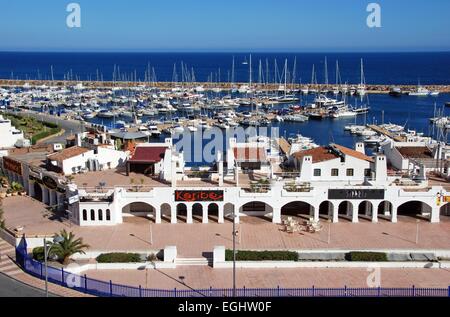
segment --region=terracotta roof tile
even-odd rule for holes
[[[340,145],[334,144],[333,146],[339,150],[346,155],[354,157],[358,159],[364,160],[369,162],[373,162],[373,159],[370,157],[364,154],[357,151]]]
[[[396,147],[396,148],[404,158],[433,158],[433,155],[431,151],[425,146],[420,146],[422,147]]]
[[[159,162],[164,158],[165,152],[166,151],[168,147],[166,146],[154,146],[156,147],[150,146],[151,147],[143,146],[138,146],[137,148],[136,146],[134,153],[129,161],[132,162],[148,162],[152,163]]]
[[[297,159],[301,159],[306,156],[312,156],[313,160],[313,163],[316,163],[335,159],[340,157],[335,154],[331,152],[330,152],[329,148],[325,147],[320,147],[312,149],[297,152],[292,155]]]
[[[73,147],[67,148],[59,152],[47,156],[47,158],[53,161],[62,161],[70,158],[75,157],[90,151],[89,149],[81,147],[75,146]]]

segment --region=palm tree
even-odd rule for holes
[[[89,245],[83,243],[83,238],[74,239],[75,235],[74,236],[73,232],[68,233],[64,228],[57,236],[61,237],[63,241],[52,244],[52,254],[56,255],[61,262],[62,260],[62,264],[67,265],[69,261],[71,256],[75,254],[85,254],[85,249],[89,248]]]

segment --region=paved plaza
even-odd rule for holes
[[[6,223],[9,228],[23,227],[22,233],[34,235],[52,234],[64,229],[74,232],[78,237],[82,237],[91,246],[91,250],[137,251],[162,249],[169,245],[176,245],[181,256],[188,257],[199,257],[205,252],[212,252],[214,246],[232,247],[232,223],[219,224],[215,223],[203,224],[199,223],[189,224],[184,223],[174,224],[167,223],[155,224],[146,219],[137,217],[127,218],[123,224],[114,226],[86,227],[79,227],[62,218],[47,211],[43,204],[31,198],[18,196],[5,199],[3,205],[5,212]],[[417,225],[416,219],[411,217],[399,217],[399,223],[394,223],[383,220],[376,224],[364,220],[359,223],[352,223],[346,220],[334,224],[324,223],[324,229],[317,233],[308,233],[304,232],[291,234],[282,231],[282,227],[257,217],[241,217],[242,223],[237,225],[239,233],[237,241],[238,249],[398,249],[450,249],[450,218],[442,217],[441,223],[433,224],[423,220]],[[415,242],[418,235],[418,243]]]
[[[362,268],[340,269],[330,268],[297,268],[293,269],[237,269],[237,288],[274,288],[278,286],[286,288],[308,288],[314,286],[320,288],[330,287],[339,288],[346,286],[351,287],[368,287],[367,280],[372,271]],[[214,269],[202,266],[191,266],[167,270],[123,270],[89,271],[85,272],[89,277],[108,281],[112,279],[113,283],[124,284],[136,287],[140,285],[147,288],[167,289],[210,288],[232,288],[232,269]],[[450,284],[450,270],[438,269],[381,269],[380,277],[381,287],[394,287],[405,288],[414,286],[418,287],[447,288]]]

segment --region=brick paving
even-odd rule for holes
[[[372,271],[362,268],[297,268],[293,269],[237,269],[237,287],[258,288],[273,288],[278,286],[286,288],[319,287],[368,287],[367,278]],[[196,289],[203,288],[232,288],[232,269],[214,269],[204,266],[192,266],[166,270],[159,270],[149,269],[148,271],[128,270],[85,271],[89,277],[107,281],[111,279],[113,283],[124,283],[131,286],[161,289],[185,289],[192,288]],[[450,270],[440,269],[387,269],[383,268],[380,275],[381,287],[406,287],[414,285],[418,287],[447,288],[450,284]],[[184,277],[185,286],[181,281],[180,277]]]
[[[90,245],[92,250],[131,250],[136,251],[161,249],[169,245],[177,245],[179,255],[190,257],[199,257],[205,252],[212,252],[214,246],[223,245],[230,248],[232,244],[232,223],[219,224],[215,223],[205,224],[198,223],[192,224],[181,223],[177,224],[164,223],[160,224],[155,224],[143,218],[126,219],[123,224],[114,226],[88,227],[79,227],[59,218],[49,215],[41,203],[28,197],[11,197],[3,200],[3,205],[7,226],[11,228],[23,225],[25,234],[52,234],[62,229],[72,231]],[[419,240],[416,245],[417,222],[414,218],[399,216],[399,223],[393,223],[383,220],[376,224],[364,220],[356,224],[344,220],[335,224],[324,223],[324,231],[313,234],[304,232],[300,233],[290,234],[283,232],[280,225],[273,224],[263,219],[252,217],[241,217],[242,223],[236,226],[239,232],[237,248],[242,249],[397,249],[450,249],[450,217],[441,216],[441,223],[435,224],[424,221],[419,222]],[[330,243],[328,243],[328,232],[330,228]]]

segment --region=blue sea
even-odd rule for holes
[[[0,79],[50,79],[53,67],[53,78],[60,80],[66,78],[82,80],[111,80],[116,66],[116,77],[131,79],[136,78],[144,82],[146,73],[153,68],[156,75],[158,81],[171,81],[175,78],[182,79],[182,69],[194,74],[197,81],[228,81],[232,76],[232,61],[235,57],[235,82],[247,82],[249,78],[249,66],[242,63],[246,61],[250,63],[250,53],[104,53],[34,53],[0,52]],[[325,82],[325,58],[327,60],[329,83],[335,83],[335,61],[339,61],[341,82],[360,83],[360,59],[364,59],[365,76],[368,84],[417,84],[419,80],[423,84],[450,84],[450,51],[439,53],[275,53],[252,53],[252,63],[253,81],[257,82],[259,78],[259,66],[261,62],[263,77],[269,77],[269,81],[283,76],[285,60],[288,59],[288,71],[290,79],[298,83],[310,83],[312,78],[312,68],[314,64],[319,84]],[[174,64],[177,68],[174,77]],[[294,72],[294,60],[297,65]]]
[[[170,81],[175,78],[181,81],[183,67],[185,72],[194,73],[196,81],[228,81],[231,77],[232,60],[235,59],[235,82],[245,82],[249,81],[249,64],[243,65],[244,61],[250,62],[250,54],[214,53],[154,53],[150,54],[138,53],[0,53],[0,77],[7,79],[50,79],[52,67],[54,80],[59,80],[70,77],[75,80],[94,80],[98,78],[112,81],[114,69],[127,79],[134,77],[143,81],[148,70],[153,68],[158,81]],[[423,84],[443,84],[450,85],[450,53],[332,53],[266,54],[252,54],[252,64],[253,82],[259,82],[259,61],[261,60],[262,72],[272,83],[275,76],[278,80],[283,77],[284,62],[287,58],[290,79],[293,79],[294,59],[296,59],[295,83],[310,83],[313,64],[317,73],[317,82],[321,83],[325,82],[325,57],[327,61],[329,82],[333,84],[335,80],[335,63],[338,59],[342,82],[360,83],[360,59],[364,60],[365,79],[368,84],[417,84],[419,80]],[[369,95],[367,101],[371,109],[368,114],[349,119],[327,119],[302,123],[273,123],[273,127],[279,127],[279,134],[287,138],[299,134],[310,137],[318,144],[325,145],[332,142],[351,147],[360,139],[344,131],[344,126],[350,124],[379,123],[395,123],[428,135],[447,140],[447,135],[438,135],[428,120],[435,115],[435,108],[450,117],[450,108],[445,108],[444,104],[450,101],[450,94],[441,94],[437,97],[415,97],[406,95],[396,98],[386,95]],[[113,124],[111,120],[94,119],[95,122],[109,126]],[[312,101],[313,95],[302,98],[302,105]],[[347,102],[353,105],[358,101],[351,96]],[[274,106],[277,108],[290,106],[286,104]],[[269,66],[267,72],[266,61]],[[276,71],[275,59],[278,67]]]

